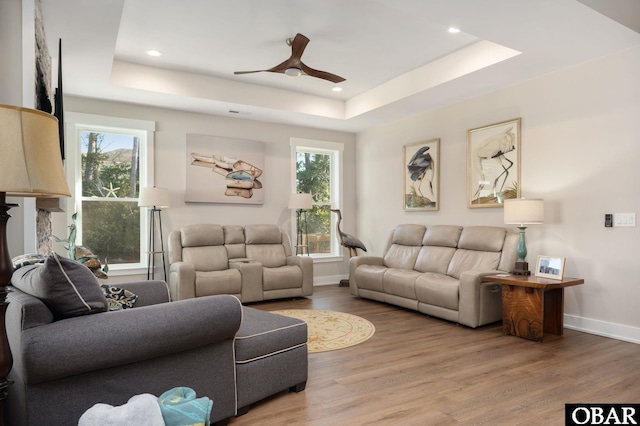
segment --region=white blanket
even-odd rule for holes
[[[79,420],[78,426],[122,426],[126,425],[147,426],[165,426],[157,397],[151,394],[142,394],[131,397],[127,403],[121,406],[113,406],[101,403],[96,404],[84,413]]]

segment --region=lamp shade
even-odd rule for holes
[[[27,197],[53,198],[70,197],[70,191],[66,179],[60,150],[58,124],[58,120],[50,114],[41,111],[14,106],[0,105],[0,191],[8,196]]]
[[[141,207],[163,207],[165,208],[170,206],[169,199],[169,194],[168,189],[164,188],[150,187],[143,187],[140,191],[139,199],[138,204]]]
[[[520,198],[518,199],[508,199],[504,200],[504,224],[516,224],[520,225],[531,224],[542,224],[544,221],[544,199],[530,199]]]
[[[313,199],[311,193],[295,193],[291,194],[290,193],[288,208],[298,210],[307,210],[312,208],[313,203]]]

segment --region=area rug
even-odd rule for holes
[[[272,312],[278,314],[303,320],[307,323],[308,331],[308,352],[312,353],[330,351],[341,349],[356,345],[365,341],[372,337],[375,331],[373,324],[365,319],[355,315],[340,312],[323,310],[297,309],[291,309],[289,310],[277,310]]]

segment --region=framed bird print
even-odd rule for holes
[[[410,144],[404,146],[403,167],[404,176],[403,181],[403,201],[405,210],[439,210],[439,172],[440,166],[439,157],[440,139],[437,138],[421,142]]]
[[[467,194],[468,208],[502,207],[505,199],[516,198],[520,197],[520,147],[521,119],[518,118],[469,130],[467,134]]]

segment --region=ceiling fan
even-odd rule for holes
[[[297,76],[303,74],[313,77],[324,79],[336,83],[345,81],[345,78],[327,72],[314,69],[307,66],[301,61],[301,57],[310,39],[299,33],[294,38],[286,39],[287,45],[291,46],[292,52],[291,56],[285,61],[278,65],[270,69],[250,71],[238,71],[234,72],[235,75],[262,72],[268,72],[283,73],[290,76]]]

